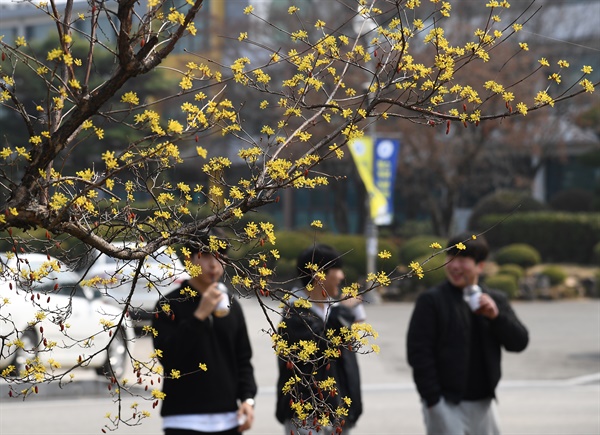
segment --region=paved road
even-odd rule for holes
[[[555,302],[517,302],[514,309],[530,330],[531,344],[523,354],[504,354],[503,377],[498,393],[503,434],[554,434],[579,435],[600,433],[600,300],[574,300]],[[363,355],[359,356],[363,386],[365,411],[352,435],[423,434],[423,428],[418,399],[406,361],[404,336],[412,307],[411,303],[385,303],[367,307],[369,320],[380,335],[377,342],[381,348],[380,355]],[[85,380],[54,395],[51,399],[40,399],[23,402],[8,401],[5,395],[0,396],[0,435],[30,434],[98,434],[105,421],[105,414],[116,410],[105,394],[106,386],[91,381],[90,373],[77,376]],[[282,435],[282,429],[274,418],[276,366],[268,336],[260,330],[267,324],[253,301],[243,301],[255,355],[254,362],[260,391],[257,400],[257,422],[248,435]],[[130,434],[160,434],[160,417],[150,406],[136,399],[154,415],[140,427],[120,427],[117,433]],[[136,354],[145,357],[152,351],[150,340],[141,339],[136,348]],[[122,404],[127,408],[133,400],[128,399]]]

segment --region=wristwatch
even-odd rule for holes
[[[253,407],[255,407],[255,399],[253,398],[248,398],[244,400],[243,403],[246,403],[252,406]]]

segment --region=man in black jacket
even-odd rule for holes
[[[278,334],[291,346],[312,342],[316,343],[316,350],[309,360],[280,357],[278,361],[279,373],[277,388],[276,418],[283,424],[285,435],[306,435],[311,434],[330,435],[334,433],[342,433],[348,435],[362,412],[359,369],[356,354],[343,342],[338,347],[339,357],[328,358],[325,354],[327,349],[333,347],[328,343],[326,330],[335,331],[338,336],[341,328],[350,328],[355,321],[365,319],[358,300],[346,300],[340,303],[333,302],[340,296],[340,286],[344,278],[342,261],[338,252],[326,245],[316,245],[305,250],[298,257],[297,264],[303,289],[295,289],[296,299],[289,301],[288,307],[284,308]],[[302,404],[312,404],[315,400],[320,401],[331,410],[329,424],[323,422],[321,414],[310,409],[304,408]],[[333,391],[317,386],[322,382],[326,382],[332,378],[335,382]],[[334,414],[341,408],[347,409],[347,415],[341,415],[338,424],[334,424]],[[295,376],[304,377],[302,381],[294,383],[292,388],[284,393],[284,389]],[[301,301],[310,301],[310,303],[294,303]]]
[[[257,389],[251,362],[252,352],[244,316],[240,305],[236,299],[230,297],[225,286],[219,282],[223,274],[223,266],[217,257],[221,253],[212,253],[207,250],[210,241],[204,240],[202,245],[191,245],[187,246],[193,276],[178,289],[167,295],[158,302],[156,309],[158,313],[152,324],[158,334],[154,337],[154,345],[164,369],[163,391],[165,395],[161,410],[165,435],[202,434],[234,435],[251,428],[254,417],[254,399]],[[216,310],[221,302],[226,302],[223,313]]]
[[[425,424],[428,434],[458,435],[477,435],[500,434],[495,404],[495,389],[500,379],[501,348],[515,352],[523,351],[528,343],[528,331],[516,316],[503,293],[486,289],[479,281],[489,249],[482,235],[475,238],[467,234],[460,234],[449,241],[445,269],[447,281],[421,294],[416,301],[407,336],[407,353],[408,361],[413,370],[413,377],[422,400]]]

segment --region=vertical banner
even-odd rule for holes
[[[397,159],[400,148],[400,141],[396,139],[383,138],[379,138],[375,141],[374,150],[373,175],[375,187],[384,195],[386,202],[386,209],[375,218],[375,225],[390,225],[393,220],[393,192],[395,183],[397,163]]]
[[[373,221],[375,222],[386,214],[388,207],[386,198],[382,192],[376,187],[373,175],[373,166],[374,145],[373,138],[364,136],[360,138],[352,140],[348,145],[352,156],[364,185],[369,196],[370,214]]]

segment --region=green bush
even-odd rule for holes
[[[429,257],[429,255],[425,255],[414,260],[422,264],[424,272],[424,276],[421,280],[417,277],[411,278],[414,280],[418,280],[418,284],[428,288],[438,284],[444,280],[446,276],[445,277],[444,265],[446,261],[446,255],[440,254],[430,259],[427,263],[423,264]]]
[[[518,295],[519,289],[517,281],[514,276],[507,274],[499,274],[486,278],[485,283],[489,288],[494,289],[500,290],[506,293],[509,298],[516,298]]]
[[[485,235],[492,248],[496,249],[514,243],[523,243],[533,246],[541,255],[546,262],[557,263],[566,263],[589,264],[594,261],[594,246],[600,242],[600,213],[531,212],[533,213],[518,213],[503,221],[506,216],[502,215],[487,215],[481,219],[481,226],[489,228],[501,221],[503,222]]]
[[[493,214],[498,214],[506,217],[518,207],[519,213],[531,211],[539,211],[544,210],[545,206],[543,204],[531,197],[529,192],[513,190],[498,190],[482,198],[473,208],[469,221],[469,228],[476,231],[483,231],[489,229],[490,225],[479,221],[484,215]]]
[[[497,274],[505,274],[513,276],[517,282],[525,275],[524,269],[520,265],[508,263],[509,264],[504,264],[499,267]]]
[[[500,265],[513,264],[519,265],[525,269],[538,264],[542,261],[539,253],[536,249],[529,245],[521,243],[517,243],[503,247],[496,253],[495,258],[496,262]]]
[[[567,277],[567,274],[563,268],[557,265],[550,265],[543,268],[541,274],[548,277],[551,285],[558,285],[563,283]]]
[[[402,263],[407,265],[412,261],[420,257],[429,256],[437,252],[429,246],[433,243],[436,242],[445,247],[447,241],[437,236],[427,235],[422,236],[416,236],[408,240],[400,247],[399,256]]]
[[[594,262],[595,264],[600,265],[600,242],[599,242],[594,246],[593,250],[594,254],[593,253]]]
[[[317,237],[318,242],[331,245],[343,255],[344,269],[346,277],[346,283],[355,282],[366,276],[366,246],[365,237],[361,235],[333,234],[324,234]],[[387,259],[376,257],[376,269],[379,271],[384,271],[388,272],[394,269],[398,263],[398,249],[396,245],[388,240],[378,239],[378,252],[385,250],[391,253],[391,258]]]

